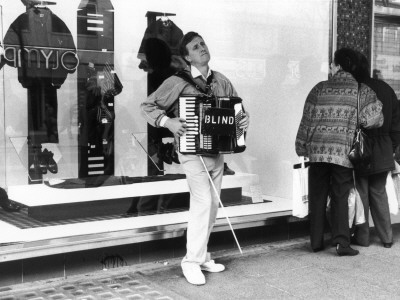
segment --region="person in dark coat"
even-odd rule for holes
[[[366,222],[355,227],[355,232],[352,239],[353,243],[363,246],[369,246],[370,240],[369,221],[369,211],[371,211],[371,215],[378,235],[385,248],[390,248],[393,242],[392,237],[392,231],[388,199],[385,188],[388,171],[394,170],[395,167],[393,154],[396,146],[400,144],[400,109],[398,100],[394,91],[388,84],[381,80],[370,77],[368,60],[364,54],[358,52],[359,66],[354,76],[358,81],[367,85],[374,91],[383,105],[382,111],[384,116],[384,124],[379,128],[366,130],[367,135],[372,138],[374,145],[371,164],[369,169],[361,169],[356,172],[356,187],[362,200],[364,207]]]

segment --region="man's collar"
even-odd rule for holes
[[[207,78],[204,78],[204,77],[201,73],[195,66],[191,66],[191,74],[193,78],[199,77],[200,76],[205,80],[207,81],[207,79],[211,74],[211,68],[208,69]]]

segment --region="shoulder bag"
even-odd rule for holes
[[[360,84],[358,85],[357,108],[357,123],[353,142],[352,147],[348,155],[349,159],[352,163],[355,170],[364,169],[362,170],[367,170],[371,168],[371,163],[373,147],[373,142],[368,136],[365,131],[361,128],[359,120],[360,100]]]

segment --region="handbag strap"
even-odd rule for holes
[[[357,119],[356,128],[359,128],[360,127],[359,118],[360,102],[360,93],[361,85],[362,84],[358,83],[357,101]]]

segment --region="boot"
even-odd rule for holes
[[[4,210],[8,212],[17,212],[19,211],[21,207],[18,205],[10,201],[8,198],[7,192],[2,188],[0,188],[0,205],[3,209]]]
[[[235,171],[234,171],[228,167],[227,163],[224,163],[224,170],[223,175],[234,175],[235,173]]]
[[[336,251],[339,256],[354,256],[359,254],[359,251],[354,249],[349,246],[345,247],[339,244],[337,244]]]

